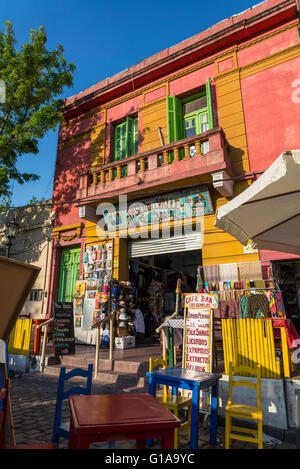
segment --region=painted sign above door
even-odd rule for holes
[[[134,228],[140,226],[145,226],[173,221],[185,220],[199,215],[199,213],[206,215],[214,213],[211,199],[209,191],[205,185],[199,187],[171,193],[164,194],[160,194],[156,196],[132,202],[125,207],[120,205],[115,211],[103,214],[108,227],[108,231],[112,231],[118,229]]]

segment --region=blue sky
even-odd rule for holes
[[[48,49],[54,49],[58,43],[64,46],[66,59],[75,63],[77,68],[73,88],[65,89],[63,97],[69,97],[108,77],[121,71],[164,49],[179,43],[217,23],[222,20],[249,8],[260,2],[253,0],[216,0],[212,2],[193,0],[187,2],[176,0],[152,0],[148,2],[133,0],[121,1],[83,0],[1,0],[1,17],[3,21],[9,20],[13,23],[18,45],[28,41],[30,28],[38,29],[41,24],[45,27],[48,38]],[[21,171],[34,172],[40,175],[40,180],[22,185],[13,184],[13,206],[24,205],[34,196],[39,199],[43,197],[48,198],[52,197],[52,190],[57,141],[57,130],[48,134],[39,142],[39,155],[24,155],[17,165]]]

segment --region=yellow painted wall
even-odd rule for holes
[[[237,174],[249,171],[249,162],[247,144],[246,131],[244,118],[242,98],[240,82],[240,69],[234,69],[233,71],[227,72],[216,76],[215,78],[218,101],[219,123],[225,133],[226,138],[229,145],[228,152],[232,165],[233,171]]]
[[[233,237],[227,233],[214,226],[215,214],[211,215],[206,215],[204,218],[204,233],[202,255],[203,265],[209,265],[244,262],[258,261],[259,257],[258,253],[250,254],[244,254],[244,246]],[[220,196],[219,197],[215,191],[215,213],[218,208],[228,202],[228,199]],[[241,183],[236,183],[234,189],[234,195],[237,195],[248,187],[249,182],[243,182]]]
[[[164,140],[164,145],[168,143],[167,121],[167,117],[166,96],[153,102],[143,106],[141,109],[142,123],[143,128],[142,131],[142,151],[148,151],[158,147],[162,146],[161,143],[158,131],[158,127],[161,127]]]
[[[90,135],[91,139],[91,167],[98,166],[104,164],[105,160],[106,135],[106,124],[104,123],[99,124],[99,125],[92,127]]]

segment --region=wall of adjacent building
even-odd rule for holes
[[[5,243],[7,242],[5,234],[5,223],[14,219],[19,224],[19,228],[10,250],[10,257],[18,261],[35,265],[41,269],[39,274],[33,286],[32,291],[39,292],[37,300],[30,300],[30,295],[27,300],[21,314],[30,315],[31,319],[36,319],[45,318],[47,310],[51,261],[52,241],[52,219],[51,215],[52,209],[50,200],[28,207],[20,207],[4,212],[0,213],[0,245],[5,253]]]

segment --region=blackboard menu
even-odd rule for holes
[[[55,355],[70,355],[75,354],[74,320],[73,307],[73,303],[69,302],[54,302],[54,341]]]

